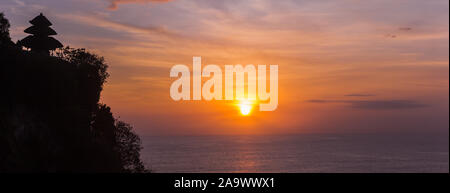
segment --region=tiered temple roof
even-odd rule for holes
[[[25,33],[32,34],[19,41],[19,44],[27,48],[29,48],[33,51],[42,52],[48,53],[49,50],[54,50],[63,46],[59,41],[54,38],[49,36],[58,34],[50,27],[52,24],[42,13],[36,17],[29,22],[33,25],[32,26],[24,30]]]

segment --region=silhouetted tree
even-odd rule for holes
[[[132,130],[132,126],[124,122],[114,119],[110,107],[104,104],[100,104],[94,115],[94,119],[92,125],[95,142],[100,146],[113,147],[112,152],[107,152],[108,157],[105,164],[110,165],[109,167],[114,167],[115,164],[122,166],[125,172],[144,172],[146,171],[142,162],[140,159],[140,150],[142,149],[140,139]]]
[[[139,152],[142,148],[140,138],[133,132],[133,128],[130,124],[117,120],[115,125],[117,130],[116,137],[117,146],[121,161],[123,166],[126,171],[131,172],[146,172],[148,171],[144,166],[143,162],[141,161]]]
[[[80,87],[86,92],[80,97],[81,103],[92,110],[96,108],[97,103],[99,100],[101,91],[103,90],[103,85],[106,81],[109,76],[107,69],[108,67],[105,63],[104,58],[88,52],[84,49],[74,49],[66,46],[58,56],[68,62],[75,65],[81,73],[79,73]]]
[[[8,45],[11,41],[11,39],[9,33],[9,29],[10,25],[8,20],[5,18],[3,13],[0,13],[0,45],[2,45],[8,43]]]
[[[74,49],[67,47],[56,57],[26,51],[13,43],[4,44],[3,39],[0,48],[0,87],[2,91],[0,95],[0,172],[32,171],[37,172],[59,172],[63,171],[80,172],[147,172],[138,156],[141,149],[139,137],[132,132],[132,126],[115,119],[109,107],[99,103],[100,94],[109,75],[106,71],[108,67],[103,58],[82,49]],[[1,38],[9,39],[8,31],[9,23],[0,14],[1,30]]]

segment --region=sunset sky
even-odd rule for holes
[[[55,37],[65,45],[85,48],[104,57],[109,65],[110,76],[102,94],[102,102],[111,106],[115,116],[133,125],[140,135],[176,135],[328,133],[425,132],[449,132],[449,0],[370,0],[315,1],[297,0],[225,0],[221,1],[201,0],[1,0],[0,12],[4,12],[11,24],[10,32],[14,42],[26,36],[23,30],[31,24],[27,22],[42,12],[53,24],[52,28],[59,34]],[[175,79],[169,77],[170,68],[177,63],[192,66],[192,56],[201,56],[203,65],[211,64],[224,65],[246,64],[279,65],[279,105],[275,112],[259,112],[256,106],[249,116],[242,116],[238,107],[233,102],[219,101],[173,101],[169,94],[170,85]]]

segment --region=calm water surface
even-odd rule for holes
[[[157,136],[141,136],[144,148],[141,153],[146,165],[155,172],[285,172],[449,172],[449,134],[405,135],[304,135],[282,136]]]

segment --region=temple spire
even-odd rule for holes
[[[28,28],[24,30],[25,33],[32,34],[19,41],[19,45],[26,47],[31,49],[31,51],[49,54],[49,51],[52,50],[63,47],[63,46],[59,41],[54,38],[49,36],[58,34],[50,27],[52,24],[41,12],[40,14],[30,21],[29,22],[33,25]]]

